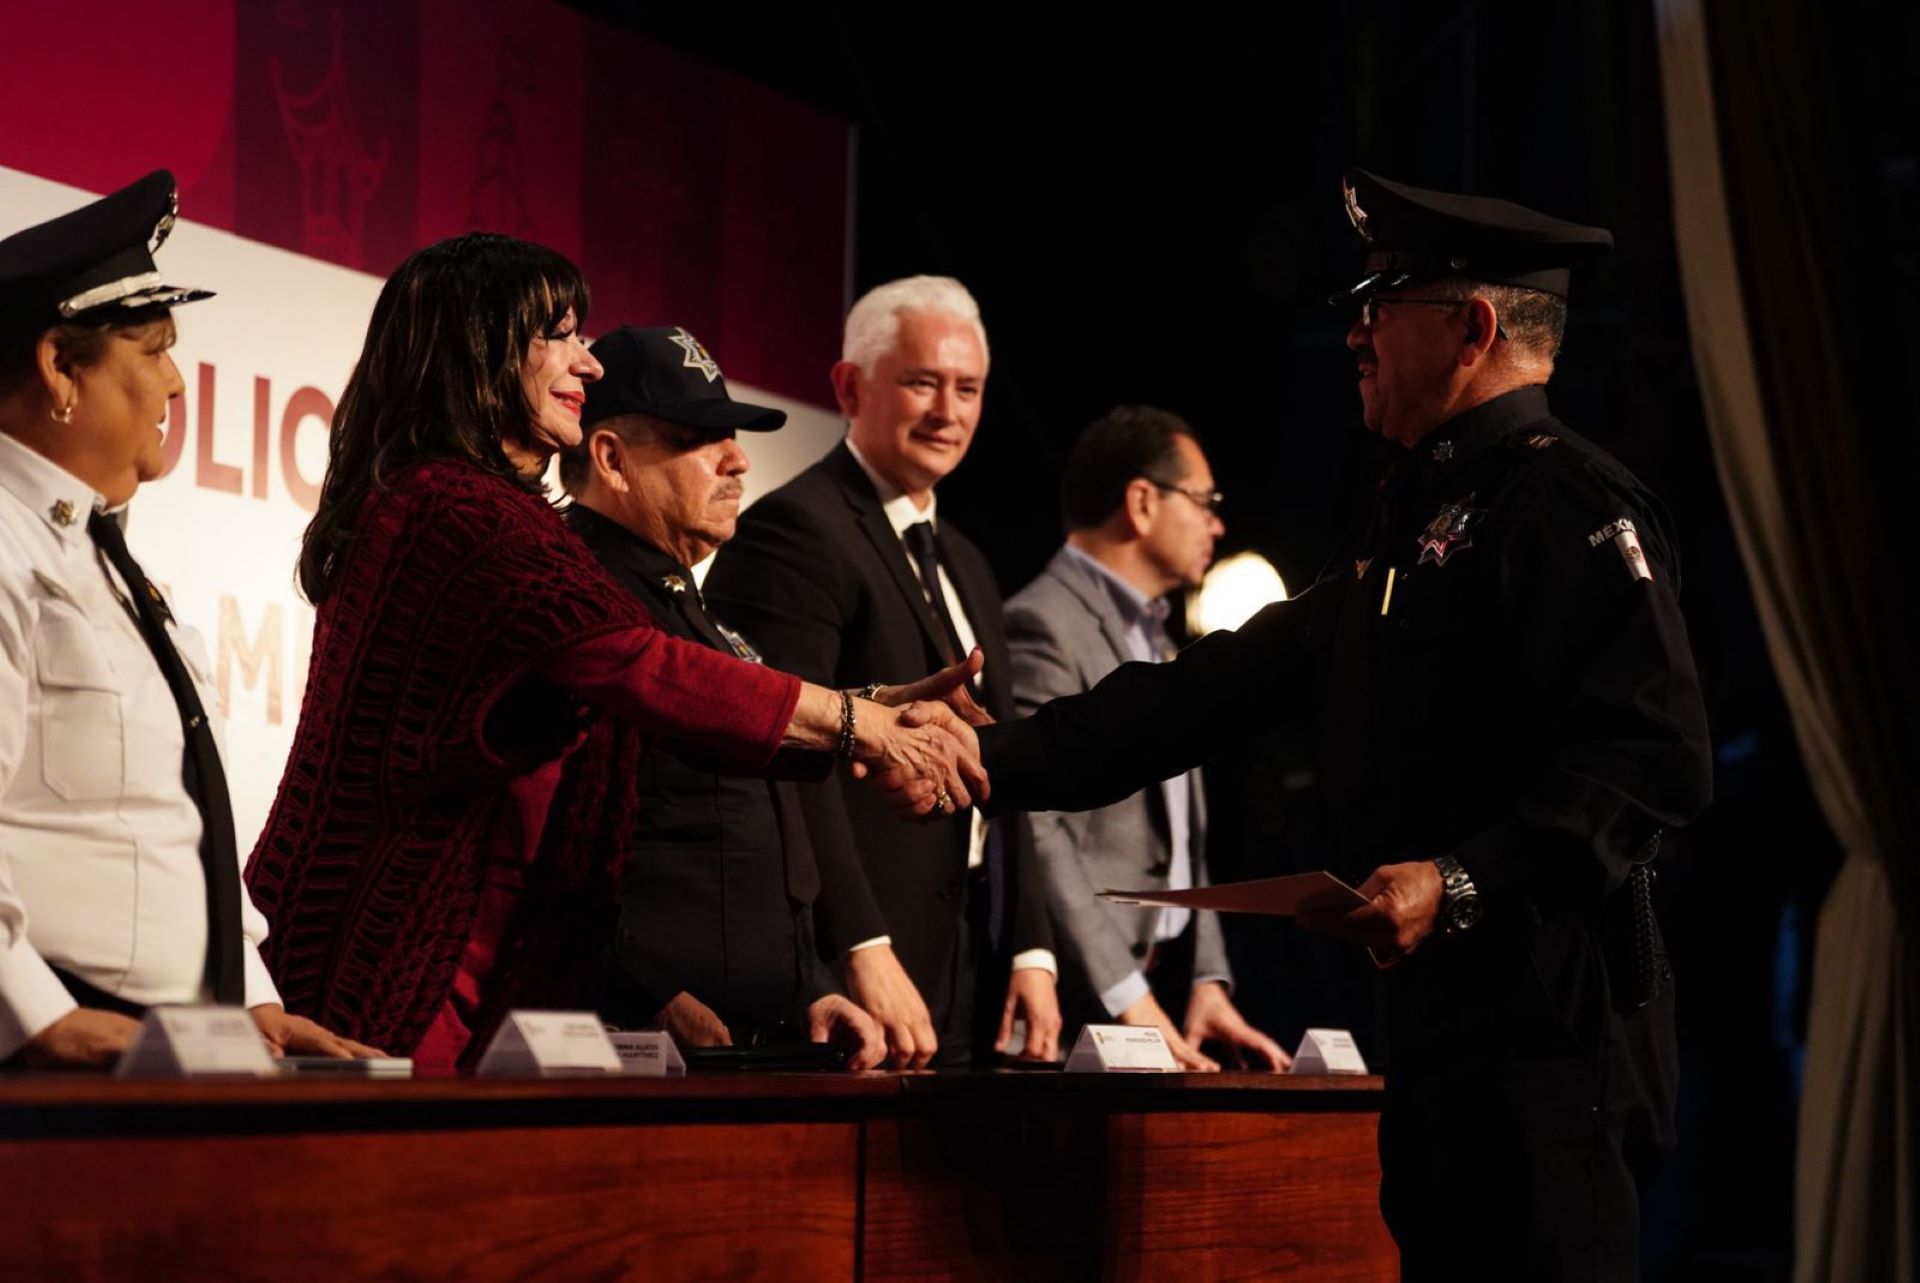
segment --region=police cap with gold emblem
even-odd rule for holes
[[[641,414],[689,427],[769,432],[784,426],[787,416],[782,410],[733,401],[718,365],[699,341],[682,327],[622,327],[596,340],[591,351],[605,369],[602,378],[587,385],[582,427],[621,415]]]
[[[1343,184],[1347,216],[1369,250],[1361,280],[1329,299],[1333,304],[1360,300],[1380,289],[1405,287],[1452,277],[1567,296],[1572,270],[1597,258],[1612,248],[1613,238],[1608,230],[1566,222],[1504,200],[1425,190],[1356,169],[1348,172]]]
[[[211,291],[167,283],[152,257],[171,231],[177,214],[177,187],[172,173],[161,169],[105,197],[0,240],[0,341],[8,344],[63,323],[110,323],[147,309],[167,307],[211,297]]]

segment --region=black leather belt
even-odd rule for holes
[[[135,1019],[144,1018],[147,1007],[105,992],[58,966],[52,966],[53,972],[76,1002],[83,1008],[106,1010]]]

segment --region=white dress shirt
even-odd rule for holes
[[[99,555],[85,525],[101,496],[49,460],[0,433],[0,1060],[76,1006],[49,963],[110,994],[144,1006],[201,999],[207,935],[205,878],[199,851],[203,820],[183,781],[184,734],[174,696],[125,605],[127,589]],[[257,949],[266,932],[266,920],[242,894],[246,1005],[280,1001]],[[195,630],[173,627],[173,639],[209,710],[218,708],[205,646]],[[223,723],[210,711],[218,743]]]
[[[924,509],[869,465],[849,437],[847,444],[850,453],[874,486],[882,502],[883,511],[905,551],[905,531],[921,522],[936,523],[937,497],[930,492]],[[938,568],[939,588],[954,623],[964,656],[977,647],[977,636],[945,565]],[[967,868],[978,868],[984,861],[987,825],[978,808],[971,810]],[[1057,975],[1057,964],[1050,949],[1030,949],[1014,956],[1010,969],[1041,968]],[[890,937],[877,937],[851,946],[850,952],[884,943],[891,944]],[[908,554],[907,561],[923,590],[927,590],[916,559]]]

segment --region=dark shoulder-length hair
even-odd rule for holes
[[[533,424],[522,381],[522,365],[534,338],[553,333],[571,309],[577,326],[584,326],[590,295],[579,269],[563,255],[542,246],[496,234],[474,233],[435,243],[411,255],[387,281],[375,306],[363,349],[331,423],[328,466],[314,517],[305,531],[298,569],[299,585],[311,603],[325,600],[350,541],[356,516],[367,494],[416,461],[434,458],[461,460],[540,494],[542,483],[519,472],[504,452],[505,443],[524,440]]]

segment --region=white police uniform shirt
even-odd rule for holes
[[[56,965],[103,991],[137,1004],[193,1002],[201,997],[207,936],[206,896],[200,852],[202,817],[182,781],[184,739],[177,706],[161,671],[122,601],[127,589],[100,559],[85,524],[101,497],[55,464],[0,433],[0,1060],[76,1006],[48,964]],[[280,1001],[258,951],[266,920],[243,894],[245,1002],[249,1006]],[[172,636],[209,709],[216,706],[204,644],[192,629],[175,628]]]

